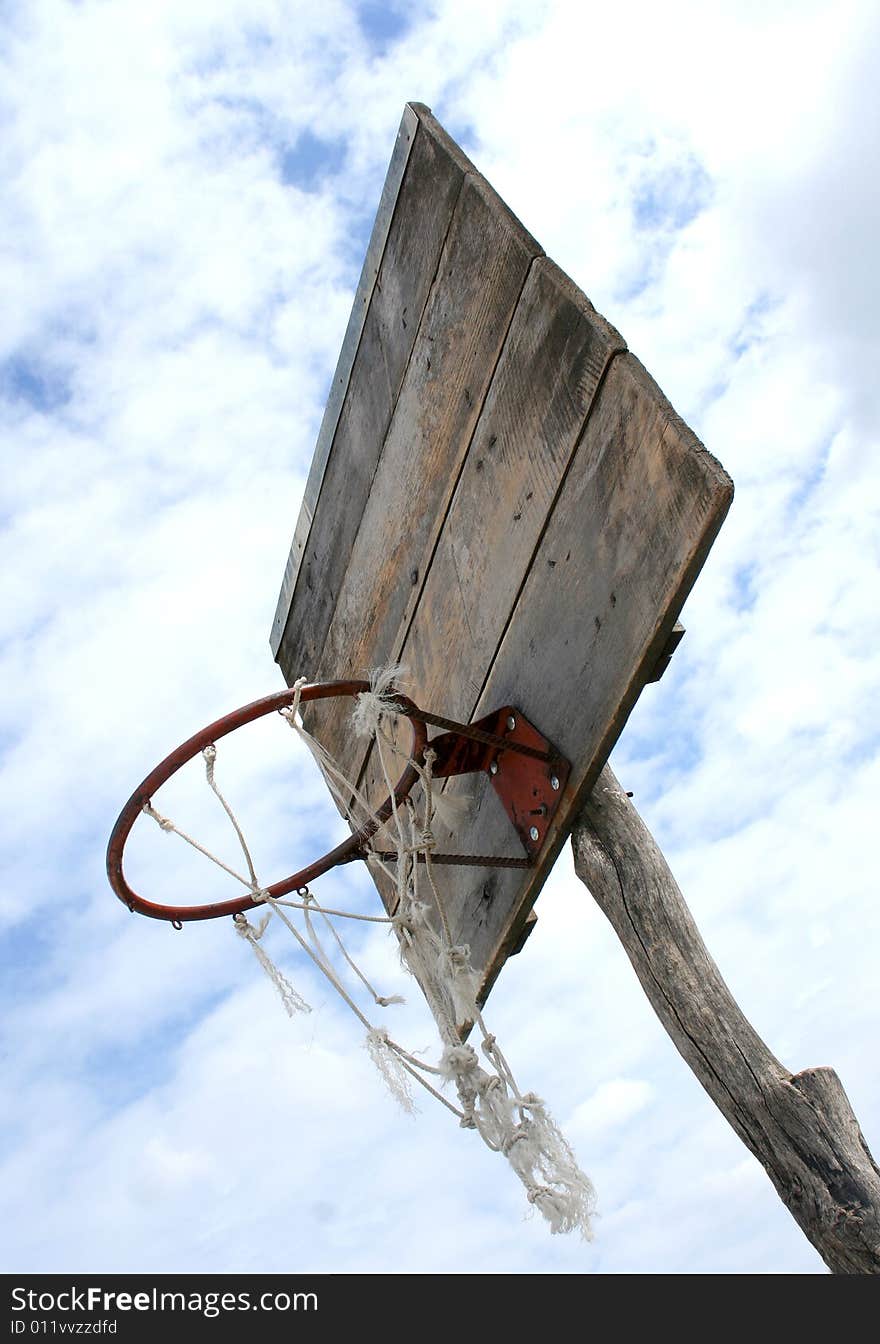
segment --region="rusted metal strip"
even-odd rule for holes
[[[431,853],[431,863],[456,866],[476,866],[506,868],[529,868],[534,866],[535,859],[531,857],[519,857]],[[385,861],[396,861],[398,857],[397,851],[371,851],[363,855],[351,857],[372,857]],[[424,853],[417,853],[415,857],[421,863],[425,862]]]

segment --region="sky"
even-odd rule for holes
[[[4,590],[0,612],[3,1094],[0,1104],[0,1267],[17,1272],[825,1273],[823,1264],[657,1023],[617,939],[562,855],[538,903],[539,927],[492,991],[487,1016],[524,1086],[543,1095],[599,1194],[595,1241],[550,1235],[505,1164],[428,1098],[414,1119],[398,1112],[362,1047],[362,1031],[282,942],[272,950],[315,1011],[289,1022],[253,957],[224,921],[175,931],[128,914],[106,886],[103,851],[117,811],[136,784],[177,742],[226,711],[283,686],[267,637],[325,401],[405,101],[426,102],[545,248],[615,326],[736,483],[734,505],[682,616],[688,632],[661,684],[646,689],[611,760],[669,861],[711,952],[754,1027],[791,1071],[827,1063],[838,1071],[869,1144],[880,1150],[876,977],[880,930],[872,848],[880,780],[875,704],[880,674],[880,381],[878,14],[873,3],[595,3],[443,0],[421,5],[273,0],[7,0],[0,8],[0,423]],[[223,777],[272,881],[340,828],[314,769],[280,720],[223,753]],[[201,861],[144,821],[133,838],[132,873],[155,896],[204,891]],[[406,989],[385,931],[353,934],[360,959],[391,993]],[[327,878],[318,895],[368,908],[367,884],[349,869]],[[196,780],[170,800],[228,844]],[[400,1030],[413,1047],[432,1046],[431,1021],[411,990]]]

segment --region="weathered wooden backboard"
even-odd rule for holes
[[[665,656],[677,617],[730,504],[732,482],[674,411],[622,339],[538,245],[426,108],[406,106],[318,442],[274,621],[271,646],[288,682],[361,676],[378,666],[401,661],[410,670],[402,688],[423,708],[466,722],[513,702],[571,762],[571,774],[538,864],[533,869],[445,868],[442,873],[454,936],[468,943],[486,994],[506,957],[521,944],[531,908],[584,800],[641,691]],[[465,821],[453,836],[436,827],[440,847],[461,852],[522,855],[519,842],[486,776],[449,781],[449,791],[474,793]],[[334,707],[315,705],[309,726],[374,798],[385,796],[374,762]]]

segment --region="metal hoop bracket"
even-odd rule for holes
[[[526,850],[526,859],[469,855],[434,855],[435,862],[529,867],[541,849],[568,778],[569,765],[515,706],[506,706],[471,724],[462,724],[422,711],[407,697],[396,691],[394,697],[401,715],[409,719],[412,729],[410,760],[421,765],[428,742],[427,723],[448,729],[429,743],[436,756],[432,774],[439,779],[475,772],[486,772]],[[249,704],[212,723],[174,750],[144,779],[125,804],[112,830],[107,853],[107,877],[117,897],[133,912],[172,923],[175,928],[189,922],[240,914],[262,903],[252,893],[226,901],[189,906],[168,905],[150,901],[132,890],[123,873],[123,849],[136,820],[161,786],[205,748],[230,733],[273,712],[290,707],[297,691],[288,689]],[[410,793],[421,777],[415,764],[408,763],[390,795],[369,823],[317,860],[264,890],[274,900],[304,887],[338,865],[369,856],[366,843]],[[349,696],[355,697],[372,689],[366,680],[347,680],[308,684],[300,689],[300,702]]]
[[[528,855],[533,858],[540,853],[569,777],[570,765],[516,706],[506,705],[472,724],[461,724],[416,710],[416,716],[427,722],[448,728],[448,733],[431,741],[430,746],[439,755],[433,769],[436,777],[449,777],[474,771],[485,771]]]

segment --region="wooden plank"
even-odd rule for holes
[[[677,648],[686,632],[682,622],[676,621],[669,637],[660,654],[656,665],[647,679],[648,683],[654,683],[661,680],[666,671]]]
[[[405,583],[397,585],[406,602],[405,620],[394,642],[373,645],[374,660],[403,663],[408,669],[406,685],[420,704],[466,722],[471,717],[518,597],[608,362],[624,346],[622,339],[555,264],[544,258],[534,262],[519,302],[423,585],[407,594]],[[374,753],[369,756],[361,788],[376,803],[385,795],[385,781]],[[468,780],[450,788],[468,791],[475,783]],[[383,897],[394,896],[379,879]],[[453,836],[449,847],[459,849]]]
[[[330,418],[332,441],[305,503],[290,568],[297,575],[277,658],[287,678],[352,676],[399,659],[412,666],[409,689],[425,707],[466,720],[513,701],[557,744],[574,767],[537,870],[443,869],[454,936],[469,943],[486,993],[505,957],[520,944],[528,913],[582,801],[665,648],[676,617],[728,507],[731,485],[613,331],[542,250],[424,107],[409,108],[419,122],[399,184],[376,281],[359,296],[366,313],[347,358],[345,394]],[[442,849],[516,855],[517,838],[486,779],[450,780],[446,792],[477,791],[455,836],[434,827]],[[334,705],[309,706],[308,725],[375,800],[385,793],[384,782]],[[376,877],[384,900],[392,899],[384,878]]]
[[[412,612],[508,330],[534,255],[535,243],[508,213],[501,213],[480,179],[469,176],[464,184],[347,565],[332,618],[317,663],[317,675],[323,678],[364,674],[379,661],[388,661]],[[349,778],[358,778],[366,744],[341,730],[332,706],[315,704],[308,725],[330,749]]]
[[[625,347],[621,338],[553,262],[542,258],[534,264],[517,310],[423,587],[408,603],[409,630],[393,647],[394,659],[407,665],[410,681],[425,705],[444,704],[443,714],[468,720],[476,705],[483,683],[517,599],[601,379],[612,355]]]
[[[285,628],[303,555],[307,544],[331,448],[348,388],[362,333],[391,226],[404,174],[408,164],[418,125],[417,113],[407,104],[404,111],[380,200],[341,350],[330,389],[279,596],[270,636],[270,644],[273,655],[277,654]]]
[[[289,610],[278,617],[285,627],[277,632],[276,657],[289,681],[302,674],[313,676],[393,410],[465,174],[431,133],[419,126],[408,158],[378,272],[370,297],[338,420],[328,422],[334,437],[321,473],[318,504],[300,560],[290,559],[291,570],[298,565]],[[367,292],[355,299],[364,307]]]
[[[628,353],[616,356],[609,367],[515,610],[474,711],[475,718],[504,703],[516,703],[573,764],[572,773],[548,839],[540,868],[527,874],[503,870],[450,869],[443,879],[455,934],[469,942],[486,994],[504,959],[505,948],[514,942],[580,807],[619,734],[664,645],[729,506],[733,489],[728,476],[677,416],[637,360]],[[517,842],[493,789],[483,780],[453,846],[461,852],[517,853]],[[438,827],[439,844],[446,846],[451,838]],[[470,781],[451,781],[451,787],[472,788]]]
[[[451,161],[457,164],[463,174],[477,176],[489,186],[477,168],[457,143],[434,117],[430,108],[424,104],[412,101],[408,106],[417,117],[420,123],[432,136],[443,149]]]

